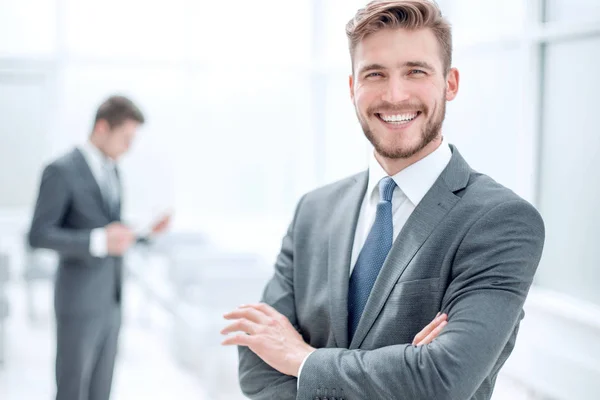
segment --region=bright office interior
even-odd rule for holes
[[[44,164],[87,139],[96,107],[108,94],[125,93],[140,105],[148,119],[122,166],[126,191],[125,215],[132,224],[143,227],[168,210],[175,212],[171,230],[155,248],[133,250],[128,258],[128,297],[115,385],[115,398],[238,399],[235,350],[218,347],[221,312],[244,301],[256,301],[268,276],[296,202],[304,192],[365,169],[370,149],[357,121],[347,89],[350,68],[344,26],[365,0],[232,0],[225,2],[201,0],[142,1],[138,0],[1,0],[0,5],[0,359],[0,398],[9,400],[50,399],[53,393],[51,278],[55,259],[51,253],[26,250],[24,240]],[[600,5],[597,0],[441,0],[437,2],[454,26],[454,64],[462,72],[459,97],[449,105],[443,132],[475,169],[488,174],[535,205],[546,220],[545,252],[526,306],[518,342],[499,379],[495,399],[600,399],[600,249],[600,213],[596,204],[600,196],[600,143],[595,116],[600,88]]]

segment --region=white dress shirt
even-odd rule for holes
[[[114,161],[107,157],[90,141],[87,141],[79,147],[101,191],[102,196],[105,198],[112,195],[104,192],[106,187],[105,181],[111,178],[114,182],[116,178],[107,176],[107,164],[111,166],[110,170],[115,174]],[[105,257],[107,254],[107,241],[105,228],[92,229],[90,240],[90,255],[97,257]],[[112,185],[113,190],[118,191],[117,185]],[[116,192],[116,196],[120,196],[120,193]]]
[[[394,190],[392,200],[393,230],[393,240],[395,241],[399,233],[414,210],[435,182],[449,162],[452,154],[448,144],[443,140],[440,146],[429,155],[404,169],[392,177],[397,186]],[[383,178],[388,176],[373,154],[370,158],[368,184],[359,215],[354,239],[351,262],[350,275],[352,272],[355,264],[375,220],[377,205],[380,199],[378,184]]]
[[[443,139],[441,145],[431,153],[422,159],[404,169],[392,177],[396,184],[392,198],[393,236],[394,242],[399,233],[414,210],[433,185],[450,161],[452,154],[447,141]],[[368,184],[358,218],[352,252],[350,270],[351,274],[373,224],[375,219],[377,205],[380,199],[378,187],[381,180],[388,176],[373,154],[370,156]],[[310,354],[304,360],[299,369],[298,384],[302,369]]]

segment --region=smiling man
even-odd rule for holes
[[[474,171],[441,134],[446,102],[455,99],[459,86],[459,72],[451,66],[452,45],[450,27],[435,3],[425,0],[372,1],[349,22],[347,27],[352,63],[350,95],[364,133],[375,148],[367,171],[306,194],[300,201],[276,262],[274,275],[265,288],[262,303],[242,306],[224,316],[231,322],[222,333],[237,333],[225,339],[224,345],[239,345],[241,390],[251,399],[346,400],[385,399],[490,399],[498,372],[513,349],[524,303],[540,259],[544,240],[544,223],[534,207],[487,176]]]

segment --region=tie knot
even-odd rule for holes
[[[379,185],[380,201],[392,202],[393,193],[397,183],[390,177],[384,177],[379,183]]]

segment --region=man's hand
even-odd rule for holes
[[[447,314],[439,314],[420,332],[416,335],[413,341],[412,345],[419,346],[428,344],[440,334],[442,330],[447,324]]]
[[[235,345],[246,346],[264,361],[273,368],[284,374],[297,377],[301,365],[305,358],[315,349],[303,341],[301,335],[296,331],[287,318],[269,305],[262,303],[261,304],[241,306],[237,309],[224,315],[225,319],[235,321],[220,332],[225,335],[234,332],[242,332],[244,333],[229,337],[223,341],[222,345]]]
[[[171,219],[171,214],[168,214],[159,220],[152,226],[151,231],[152,234],[158,234],[162,233],[169,227]]]
[[[120,256],[124,254],[135,241],[135,235],[131,229],[124,225],[118,222],[113,222],[106,226],[107,250],[108,254],[114,256]]]

